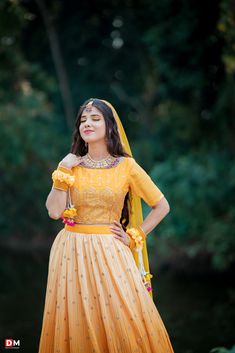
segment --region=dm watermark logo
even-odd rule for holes
[[[19,349],[20,347],[20,340],[16,340],[11,338],[6,338],[4,341],[4,348],[7,349]]]

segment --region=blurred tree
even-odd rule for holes
[[[235,238],[232,230],[235,226],[235,209],[233,200],[235,192],[235,170],[234,165],[231,169],[231,159],[226,150],[222,151],[212,147],[209,152],[202,145],[201,149],[194,152],[190,152],[175,158],[171,156],[167,161],[163,161],[154,168],[152,172],[152,177],[166,196],[171,206],[171,212],[165,221],[157,227],[159,236],[176,247],[180,247],[190,258],[206,253],[211,255],[212,266],[218,270],[222,270],[228,267],[235,262]]]
[[[0,15],[1,46],[0,55],[1,62],[0,69],[0,95],[1,99],[0,108],[0,135],[1,157],[0,161],[1,181],[1,203],[0,224],[2,231],[2,235],[13,236],[24,236],[27,240],[39,235],[44,237],[41,227],[42,223],[49,230],[53,227],[48,217],[45,207],[45,199],[51,182],[48,178],[48,173],[55,167],[55,162],[65,150],[66,135],[61,135],[59,140],[60,127],[55,118],[53,107],[49,102],[48,95],[54,93],[56,84],[55,80],[45,74],[39,65],[30,64],[24,57],[20,44],[21,31],[32,16],[16,2],[5,1],[0,4],[1,8]]]
[[[74,109],[68,80],[67,73],[62,56],[59,40],[56,29],[54,24],[53,19],[56,14],[56,11],[58,11],[58,2],[55,4],[53,13],[50,13],[44,1],[45,0],[35,0],[40,10],[45,26],[47,32],[51,50],[52,55],[56,70],[63,102],[66,119],[69,128],[72,129],[73,125]]]
[[[234,263],[235,245],[233,235],[235,217],[232,197],[234,193],[234,102],[235,97],[234,80],[234,0],[219,0],[206,2],[191,0],[165,0],[158,2],[151,0],[128,1],[104,0],[88,2],[46,0],[31,0],[11,1],[3,0],[0,5],[1,62],[0,71],[1,122],[3,126],[1,143],[3,159],[14,161],[12,156],[17,155],[20,161],[17,168],[12,168],[2,185],[4,191],[13,184],[22,163],[29,166],[33,154],[38,162],[34,164],[35,170],[27,169],[28,195],[18,192],[20,206],[9,213],[14,219],[21,206],[26,210],[29,199],[33,194],[38,202],[30,215],[34,221],[34,214],[41,215],[40,232],[47,232],[49,220],[40,214],[44,208],[42,195],[48,192],[50,172],[69,147],[71,130],[64,117],[60,88],[55,77],[62,67],[66,75],[76,109],[87,97],[98,97],[110,100],[117,109],[127,132],[136,159],[147,170],[162,189],[171,206],[171,213],[158,228],[167,244],[166,254],[171,254],[173,248],[182,249],[191,257],[205,251],[210,254],[214,268],[223,269]],[[34,175],[46,177],[36,187]],[[3,211],[1,225],[10,226]],[[10,206],[9,195],[5,195],[7,210]],[[15,136],[10,152],[7,144]],[[30,227],[35,227],[32,233],[36,232],[37,224],[32,221]],[[17,229],[23,231],[28,226],[25,218],[25,226]],[[24,186],[24,178],[20,178],[19,186]],[[42,18],[46,26],[48,35],[46,36]],[[9,118],[15,123],[9,128]],[[6,165],[6,160],[2,165],[2,172]]]

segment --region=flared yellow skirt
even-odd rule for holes
[[[172,353],[173,351],[168,334],[155,305],[144,285],[130,249],[122,242],[114,237],[108,226],[77,225],[73,227],[65,226],[57,235],[52,245],[50,253],[45,303],[39,349],[39,353],[138,353]]]

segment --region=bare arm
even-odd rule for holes
[[[161,221],[170,211],[170,207],[168,202],[164,196],[156,205],[152,207],[152,209],[148,215],[146,217],[141,225],[141,227],[147,236]]]
[[[66,205],[67,193],[66,191],[60,190],[53,188],[52,188],[47,198],[46,203],[46,207],[48,211],[49,216],[54,219],[59,219],[61,215],[65,209]]]
[[[54,219],[59,219],[66,207],[67,193],[67,191],[58,189],[57,189],[53,187],[52,188],[48,196],[45,204],[48,211],[49,217],[53,218]],[[65,156],[63,160],[59,163],[60,166],[66,168],[66,169],[70,169],[80,163],[81,157],[71,153],[69,153],[69,154]]]
[[[143,230],[146,235],[152,231],[156,226],[156,225],[160,223],[163,218],[169,213],[170,209],[169,205],[165,197],[163,197],[156,205],[152,207],[152,210],[144,220],[141,226],[140,226]],[[130,246],[130,238],[127,234],[123,229],[123,227],[120,222],[119,222],[115,220],[111,226],[110,227],[111,232],[115,234],[115,236],[114,237],[122,241],[128,246]]]

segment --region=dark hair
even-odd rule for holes
[[[76,119],[74,131],[72,137],[72,143],[70,152],[79,156],[82,156],[86,154],[88,150],[88,147],[86,147],[85,142],[81,137],[79,129],[81,117],[83,111],[87,104],[91,101],[93,101],[92,105],[100,111],[104,117],[106,129],[106,133],[107,149],[110,155],[114,157],[124,156],[131,157],[128,153],[125,152],[121,143],[120,137],[118,131],[118,127],[111,108],[105,103],[99,99],[91,98],[86,100],[80,108]],[[129,222],[129,214],[128,209],[129,193],[127,193],[124,200],[124,205],[122,211],[120,222],[125,230]]]

